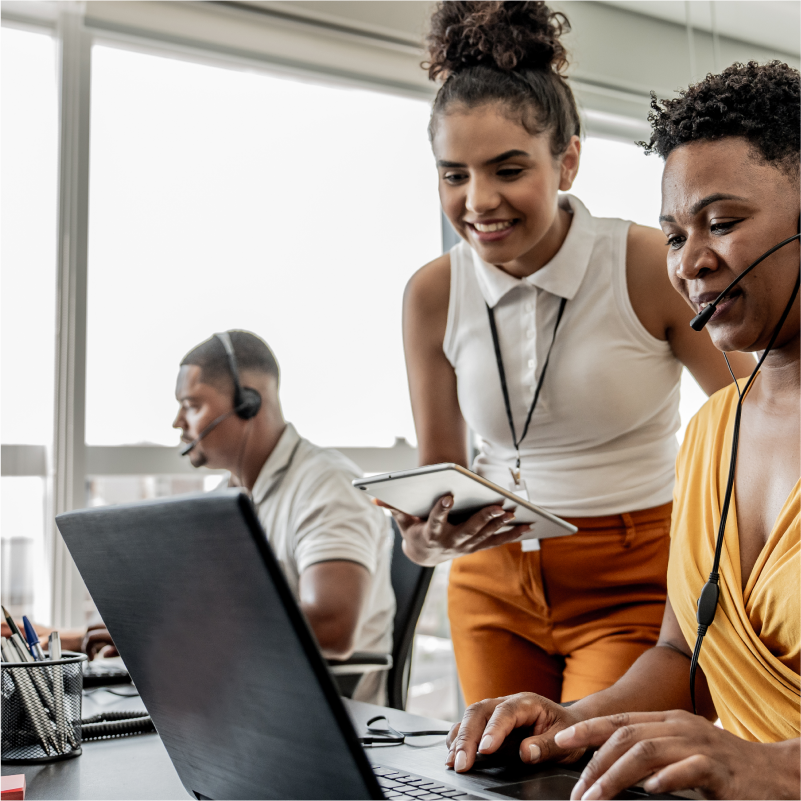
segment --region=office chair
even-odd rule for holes
[[[351,697],[364,673],[376,670],[387,670],[387,695],[389,707],[401,710],[405,709],[410,673],[412,648],[415,629],[435,568],[418,566],[406,557],[402,549],[402,537],[395,520],[391,519],[394,538],[391,568],[391,582],[396,600],[393,634],[392,655],[356,652],[348,660],[327,660],[341,695]]]

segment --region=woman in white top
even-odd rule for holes
[[[430,128],[443,210],[464,241],[416,273],[407,286],[404,307],[404,343],[421,464],[453,462],[468,466],[467,428],[479,435],[480,449],[472,469],[499,484],[527,492],[530,499],[579,526],[577,535],[543,541],[536,551],[514,541],[525,526],[498,533],[510,517],[498,507],[486,508],[458,526],[447,523],[450,495],[440,500],[426,521],[395,512],[404,534],[406,553],[417,562],[431,565],[453,558],[449,591],[449,616],[461,683],[467,703],[529,689],[556,700],[573,700],[612,684],[644,650],[655,644],[663,614],[681,369],[685,364],[708,394],[722,388],[731,379],[719,351],[689,328],[690,311],[668,282],[664,234],[617,219],[594,219],[578,199],[558,192],[569,190],[579,168],[580,122],[572,92],[560,73],[568,62],[558,38],[569,23],[540,2],[445,2],[435,11],[430,37],[430,76],[446,79],[435,100]],[[732,364],[737,374],[747,375],[753,362],[745,355]]]

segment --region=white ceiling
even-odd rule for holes
[[[801,55],[801,2],[795,0],[711,0],[616,0],[603,0],[606,4],[686,26],[688,10],[693,27],[709,32],[713,32],[713,17],[719,34],[797,56]]]

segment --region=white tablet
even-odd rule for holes
[[[481,509],[491,505],[501,505],[504,509],[515,513],[513,524],[531,524],[532,528],[519,539],[541,539],[574,534],[579,529],[530,502],[499,486],[457,464],[443,463],[404,471],[377,475],[352,481],[353,485],[398,510],[425,519],[436,502],[447,493],[454,496],[454,506],[447,519],[454,524],[464,521]]]

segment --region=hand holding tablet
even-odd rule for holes
[[[575,533],[576,527],[457,464],[444,463],[400,472],[383,474],[353,481],[354,486],[367,492],[383,506],[390,508],[403,533],[407,557],[420,564],[432,565],[486,548],[524,539],[563,536]]]

